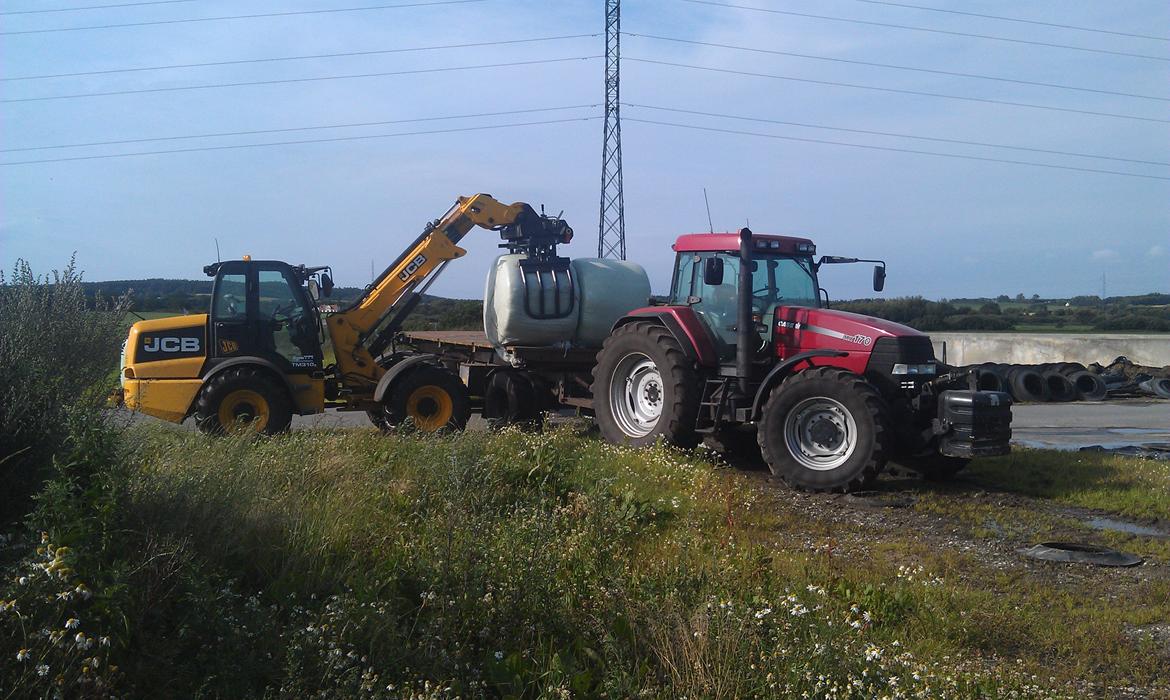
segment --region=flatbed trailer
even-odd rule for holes
[[[542,412],[570,407],[591,415],[593,404],[590,386],[598,348],[508,345],[498,349],[488,341],[482,330],[407,331],[400,334],[401,342],[420,356],[430,356],[460,377],[470,393],[472,411],[483,413],[484,418],[515,422],[537,420]]]

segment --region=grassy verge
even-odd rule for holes
[[[1157,685],[1163,665],[1146,643],[1127,635],[1128,626],[1170,619],[1170,589],[1155,579],[1131,588],[1137,602],[1121,614],[1076,583],[1052,589],[1025,572],[990,568],[975,556],[930,546],[913,531],[876,531],[810,516],[752,477],[670,449],[627,450],[563,429],[539,435],[470,433],[452,437],[383,436],[372,431],[300,432],[267,441],[217,440],[169,430],[134,428],[116,487],[101,488],[95,515],[48,517],[44,543],[9,542],[0,551],[10,568],[27,582],[0,587],[0,597],[27,618],[16,640],[29,658],[0,668],[16,695],[39,696],[54,683],[127,695],[396,697],[423,696],[749,697],[1041,697],[1079,694],[1087,683]],[[995,480],[999,465],[977,471],[977,478]]]

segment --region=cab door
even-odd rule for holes
[[[249,299],[253,294],[249,264],[242,262],[228,262],[222,264],[213,287],[210,324],[213,345],[208,354],[212,358],[229,358],[234,356],[251,354],[254,336],[249,313]]]
[[[259,356],[267,358],[288,373],[311,373],[321,369],[323,360],[316,312],[295,272],[284,263],[255,263],[256,289],[255,338]]]

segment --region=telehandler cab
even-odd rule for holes
[[[209,313],[139,321],[132,326],[123,349],[119,397],[130,409],[177,423],[193,415],[199,428],[212,434],[246,428],[270,435],[287,429],[293,414],[318,414],[327,407],[366,411],[374,423],[384,428],[410,418],[420,429],[463,428],[470,414],[469,394],[458,377],[428,356],[386,353],[405,320],[447,263],[466,254],[457,244],[475,226],[500,232],[504,247],[514,251],[545,252],[571,240],[573,230],[560,218],[539,214],[525,202],[505,205],[485,193],[461,198],[443,217],[429,224],[413,243],[346,308],[321,320],[316,304],[319,293],[328,296],[333,286],[328,267],[293,266],[283,262],[245,258],[208,265],[203,271],[214,279]],[[323,340],[325,327],[336,358],[335,364],[324,366]]]

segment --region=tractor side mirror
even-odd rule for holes
[[[309,279],[306,284],[307,291],[310,298],[313,302],[317,302],[320,298],[320,288],[316,280],[312,279]]]
[[[325,297],[329,297],[334,287],[333,281],[330,275],[324,272],[321,277],[322,279],[322,292]]]
[[[873,289],[875,292],[879,292],[883,291],[886,277],[886,271],[884,265],[875,265],[873,275]]]
[[[705,260],[703,275],[703,281],[706,286],[718,286],[722,284],[724,279],[724,262],[721,257],[713,256]]]

